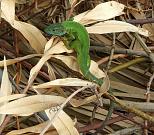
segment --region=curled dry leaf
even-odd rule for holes
[[[125,14],[122,12],[124,9],[124,5],[114,1],[112,1],[108,2],[102,3],[98,5],[93,9],[88,12],[86,10],[86,13],[82,13],[82,15],[78,15],[74,17],[74,20],[81,23],[85,25],[86,24],[88,24],[99,21],[102,21],[113,18],[120,15]]]
[[[95,61],[91,60],[91,62],[90,69],[89,69],[91,73],[97,77],[98,78],[102,78],[106,76],[104,72],[103,71],[99,69],[98,65]]]
[[[26,116],[30,114],[34,114],[33,113],[48,109],[54,106],[56,106],[63,103],[66,99],[62,97],[58,96],[44,95],[35,95],[33,96],[25,97],[8,103],[0,107],[0,114],[15,114],[21,116]]]
[[[24,37],[28,40],[31,46],[36,52],[41,53],[42,53],[44,49],[44,45],[45,45],[47,41],[45,37],[42,35],[41,31],[34,26],[30,24],[23,22],[15,20],[15,0],[2,0],[1,3],[1,11],[2,9],[1,17],[5,19],[11,26],[22,33]]]
[[[71,118],[70,118],[62,109],[56,118],[55,118],[52,124],[56,129],[59,135],[79,135],[79,134],[77,130],[74,126],[74,124]],[[53,109],[49,110],[50,109],[46,110],[46,113],[49,119],[50,119],[55,116],[56,111],[52,111],[52,110]]]
[[[112,21],[107,21],[98,23],[89,27],[86,27],[86,28],[88,32],[88,33],[103,34],[109,33],[122,32],[136,32],[140,34],[145,36],[149,36],[149,34],[147,30],[142,28],[140,28],[128,23],[120,21],[110,20]]]
[[[45,83],[39,85],[33,86],[34,89],[47,88],[49,88],[59,86],[86,86],[91,85],[94,83],[87,81],[76,78],[66,78],[64,79],[58,79]]]
[[[52,38],[47,42],[46,46],[48,46],[47,49],[48,47],[48,51],[45,51],[45,55],[49,55],[53,54],[51,55],[56,54],[60,54],[66,52],[67,53],[71,53],[74,51],[72,50],[68,50],[62,41],[59,42],[54,45],[51,44],[53,44],[52,39]],[[52,47],[49,47],[50,46]]]

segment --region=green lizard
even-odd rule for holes
[[[45,32],[50,35],[54,35],[62,37],[64,43],[68,49],[74,49],[74,50],[77,54],[77,61],[79,65],[80,69],[82,73],[85,78],[96,83],[100,86],[103,84],[103,80],[98,78],[92,74],[89,70],[90,66],[90,58],[89,54],[90,42],[88,33],[85,27],[79,23],[78,23],[74,21],[63,21],[65,22],[54,24],[52,24],[48,26],[44,29]],[[109,111],[102,127],[104,128],[106,121],[111,117],[113,110],[113,101],[110,101],[110,106]]]

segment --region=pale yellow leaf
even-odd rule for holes
[[[89,69],[92,74],[98,78],[101,78],[106,76],[104,72],[99,68],[97,63],[95,61],[91,60],[91,64]]]
[[[77,16],[74,17],[74,20],[83,24],[88,24],[98,21],[102,21],[113,18],[120,15],[125,14],[122,12],[124,9],[124,5],[114,1],[112,1],[108,2],[102,3],[98,5],[93,9],[87,13],[86,13],[84,17],[82,14],[83,18],[82,19],[80,14],[79,17]]]
[[[77,71],[75,72],[80,72],[79,66],[75,57],[73,56],[57,55],[54,55],[53,57],[60,60],[64,63],[72,70]]]
[[[14,64],[21,61],[35,57],[40,56],[42,56],[42,54],[32,54],[22,57],[20,57],[12,59],[8,59],[6,60],[6,64],[7,66],[10,65]],[[4,61],[0,61],[0,67],[3,67],[4,65]]]
[[[44,53],[48,51],[52,46],[54,42],[55,37],[51,37],[53,38],[50,38],[49,42],[48,40],[45,46]]]
[[[6,64],[6,60],[4,56],[4,68],[3,72],[1,85],[0,96],[4,96],[11,95],[12,91],[12,86],[9,79],[7,68]]]
[[[53,124],[53,125],[56,129],[59,134],[60,135],[79,135],[78,131],[77,130],[74,126],[74,124],[71,118],[70,118],[62,109],[56,118],[55,118],[52,124]],[[56,111],[51,110],[53,109],[49,110],[50,109],[46,110],[46,113],[49,119],[50,119],[55,116]]]
[[[35,95],[33,96],[25,97],[8,103],[0,107],[0,114],[15,114],[20,116],[20,115],[22,116],[26,116],[33,113],[38,112],[43,110],[48,109],[54,106],[56,106],[62,104],[65,100],[65,98],[59,96],[43,95]]]
[[[12,86],[10,81],[9,78],[7,69],[5,55],[4,57],[4,68],[2,78],[0,92],[0,97],[2,97],[6,96],[11,95],[12,91]],[[1,114],[0,117],[0,126],[2,124],[4,120],[6,115],[5,114]],[[3,101],[0,105],[1,106],[7,104],[7,101]]]
[[[18,21],[15,20],[14,23],[15,24],[11,26],[13,27],[22,33],[24,37],[28,40],[31,46],[36,52],[41,53],[43,52],[44,48],[45,45],[47,41],[45,37],[42,35],[41,31],[34,26],[30,24],[24,22]]]
[[[37,75],[40,70],[46,61],[51,58],[51,55],[43,55],[43,56],[35,66],[31,69],[29,78],[28,83],[29,83],[36,78]]]
[[[53,41],[52,43],[50,39],[47,43],[48,45],[47,46],[49,46],[49,44],[51,44],[51,48],[49,49],[47,49],[49,50],[44,53],[47,55],[56,54],[65,53],[63,52],[72,53],[73,52],[72,48],[71,50],[68,50],[62,41],[59,42],[53,46],[52,45]]]
[[[52,67],[50,63],[46,62],[46,64],[48,68],[48,72],[50,80],[55,80],[56,78],[56,76]]]
[[[109,21],[101,22],[86,28],[88,32],[88,33],[103,34],[109,33],[122,32],[136,32],[140,34],[145,36],[149,36],[149,32],[146,29],[140,28],[128,23],[120,21],[111,20]]]
[[[14,23],[15,15],[15,0],[2,0],[1,3],[1,8],[2,14],[1,12],[2,18],[3,18],[8,21],[11,25]]]
[[[84,16],[90,12],[92,10],[87,10],[89,11],[86,11],[77,15],[73,17],[74,19],[74,21],[82,23],[84,25],[85,24],[87,24],[80,21],[84,18]]]
[[[67,78],[63,79],[58,79],[45,83],[38,85],[33,86],[34,89],[43,88],[49,88],[57,86],[85,86],[92,85],[92,82],[87,81],[76,78]]]
[[[52,55],[43,55],[42,57],[36,65],[30,70],[30,74],[29,78],[28,83],[24,90],[24,93],[27,92],[27,91],[32,84],[36,77],[37,77],[38,73],[46,61],[51,58]]]

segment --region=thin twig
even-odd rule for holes
[[[128,111],[129,112],[135,113],[136,115],[142,118],[154,123],[154,117],[151,116],[145,113],[134,107],[130,107],[124,102],[120,100],[114,96],[108,93],[105,93],[104,95],[111,100],[112,100],[122,108]]]
[[[136,24],[141,24],[141,25],[150,23],[154,23],[154,18],[148,18],[144,19],[132,19],[126,20],[127,23]]]
[[[107,73],[109,69],[110,68],[113,57],[115,48],[116,35],[117,34],[113,33],[113,42],[111,52],[109,57],[109,61],[107,65]]]
[[[138,126],[134,127],[135,126],[127,128],[126,128],[115,132],[108,135],[125,135],[132,134],[136,132],[138,132],[142,130],[141,127]]]
[[[144,52],[146,51],[137,51],[129,49],[125,49],[121,48],[123,49],[117,48],[115,48],[114,53],[117,54],[124,54],[129,56],[133,56],[133,55],[147,57],[149,56]],[[106,46],[101,47],[103,46],[97,46],[101,44],[96,45],[98,44],[92,44],[95,45],[90,47],[90,51],[94,51],[99,52],[110,54],[111,50],[111,47],[109,46],[106,47]],[[151,49],[151,47],[148,48]]]
[[[130,61],[123,64],[117,66],[109,70],[109,74],[110,73],[116,72],[125,68],[129,68],[128,67],[133,65],[147,60],[146,58],[140,57],[138,58],[136,58]]]

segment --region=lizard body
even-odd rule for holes
[[[45,30],[44,30],[47,34],[52,35],[61,36],[63,40],[64,43],[68,49],[74,49],[74,50],[77,54],[77,61],[79,65],[80,69],[82,73],[85,78],[96,83],[100,86],[103,84],[103,80],[98,78],[92,74],[89,70],[90,66],[90,58],[89,54],[90,42],[88,33],[85,27],[79,23],[78,22],[70,21],[64,21],[64,22],[56,24],[52,24],[45,28]],[[110,102],[110,107],[108,113],[104,122],[102,125],[103,129],[108,119],[111,117],[113,110],[114,105],[112,104],[115,102],[111,101]]]
[[[63,23],[48,25],[50,26],[46,27],[45,32],[50,35],[63,36],[63,39],[64,43],[68,49],[74,49],[77,54],[77,61],[80,67],[80,69],[83,74],[85,78],[96,83],[101,86],[103,82],[103,80],[101,79],[99,79],[92,74],[91,73],[89,70],[90,66],[90,60],[89,51],[90,45],[89,36],[87,31],[84,26],[83,26],[79,23],[72,21],[64,21]]]

